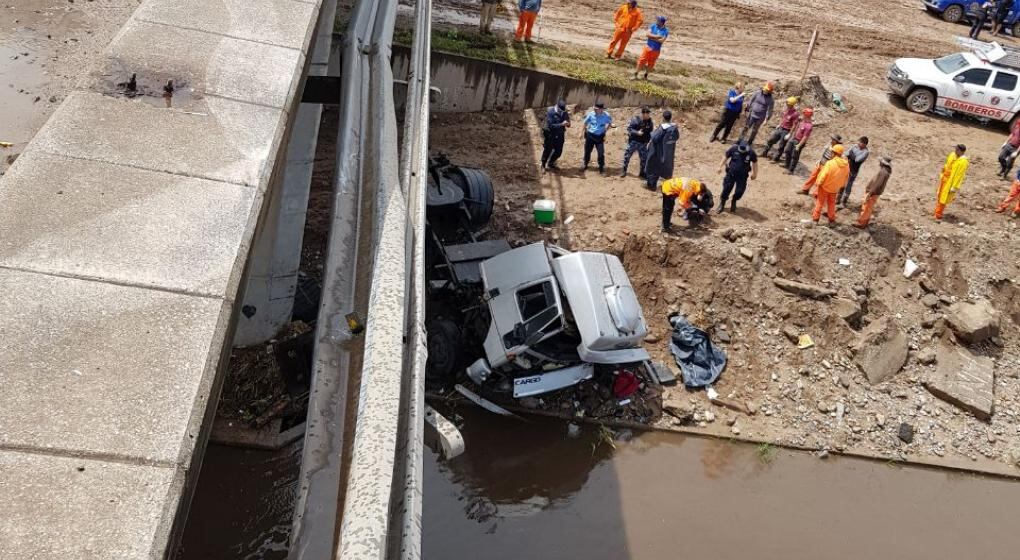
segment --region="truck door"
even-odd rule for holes
[[[986,68],[971,68],[956,74],[953,78],[952,84],[948,89],[944,105],[948,109],[958,111],[981,117],[990,117],[987,113],[991,111],[989,103],[988,84],[993,71]]]
[[[995,73],[989,92],[989,106],[993,108],[999,113],[994,118],[1001,120],[1009,120],[1016,111],[1018,103],[1018,94],[1017,90],[1018,80],[1018,74],[1000,70]]]

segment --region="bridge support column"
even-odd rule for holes
[[[265,223],[255,239],[244,297],[234,342],[234,346],[249,346],[266,342],[272,338],[290,321],[294,303],[316,146],[322,110],[322,106],[317,104],[299,104],[287,150],[287,159],[280,183],[273,186]]]

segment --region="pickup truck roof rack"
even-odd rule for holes
[[[1003,46],[996,42],[986,42],[957,36],[956,41],[960,46],[971,51],[982,60],[992,64],[1017,70],[1020,70],[1020,49],[1010,46]]]

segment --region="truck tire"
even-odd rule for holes
[[[1016,21],[1011,28],[1011,32],[1014,38],[1020,37],[1020,21]]]
[[[440,318],[431,321],[426,325],[428,354],[426,366],[426,378],[431,381],[442,382],[452,381],[460,359],[461,332],[455,321],[445,318]]]
[[[487,174],[481,170],[470,168],[460,168],[459,170],[463,176],[466,184],[465,195],[465,204],[469,214],[471,225],[477,228],[484,226],[489,222],[493,211],[494,201],[494,193],[491,180]]]
[[[952,23],[958,23],[962,21],[965,13],[963,6],[959,4],[952,4],[945,9],[942,14],[942,19],[947,22]]]
[[[935,106],[937,98],[935,91],[925,88],[916,88],[907,95],[905,101],[906,105],[909,110],[916,113],[926,113],[932,110]]]

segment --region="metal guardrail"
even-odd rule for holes
[[[427,167],[430,1],[417,1],[412,69],[408,87],[402,153],[398,156],[392,73],[390,64],[397,0],[358,1],[344,37],[334,207],[313,362],[313,376],[297,503],[289,557],[294,560],[351,559],[420,559],[425,346],[423,265],[424,247],[424,197]],[[351,312],[365,318],[364,338],[351,335],[346,318]]]

